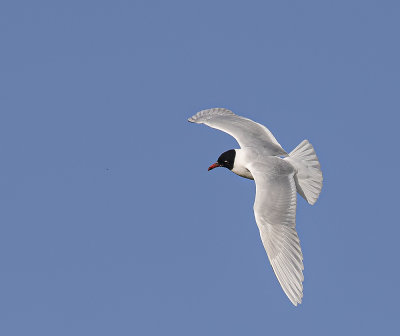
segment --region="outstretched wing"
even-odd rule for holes
[[[187,120],[190,122],[204,124],[210,127],[220,130],[229,134],[235,138],[241,147],[256,147],[260,149],[264,149],[268,155],[280,155],[287,156],[287,154],[269,130],[264,126],[249,119],[236,115],[232,111],[222,108],[214,108],[212,109],[202,110]]]
[[[302,283],[304,279],[302,271],[304,269],[302,261],[303,259],[299,239],[295,228],[296,206],[296,187],[294,179],[294,169],[288,162],[276,157],[267,157],[264,162],[260,162],[252,163],[247,167],[253,176],[256,184],[256,196],[254,206],[254,211],[255,217],[263,244],[273,269],[283,290],[290,300],[295,306],[302,301],[303,294],[303,287]]]

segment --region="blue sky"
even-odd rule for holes
[[[398,255],[399,222],[397,213],[398,189],[399,61],[400,4],[394,1],[42,1],[3,1],[0,5],[0,205],[0,334],[5,335],[283,335],[392,334],[398,323],[399,282]],[[263,249],[253,215],[254,184],[223,169],[207,172],[207,168],[225,150],[237,147],[234,139],[223,133],[187,122],[187,118],[201,109],[223,106],[266,125],[288,152],[306,137],[314,145],[324,172],[324,189],[315,207],[298,198],[297,225],[304,255],[305,275],[303,304],[296,308],[287,299],[276,280]]]

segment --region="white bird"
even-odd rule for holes
[[[283,290],[292,303],[296,306],[302,301],[303,293],[303,257],[298,236],[296,230],[296,190],[311,206],[315,203],[321,191],[323,178],[319,162],[313,147],[308,141],[304,140],[289,154],[285,151],[266,127],[249,119],[236,115],[232,111],[222,108],[214,108],[201,111],[187,120],[190,122],[203,124],[228,133],[236,139],[241,148],[227,151],[220,155],[216,163],[210,166],[208,170],[218,167],[225,167],[241,177],[255,180],[256,188],[256,195],[254,205],[254,214],[260,233],[261,239],[275,274]]]

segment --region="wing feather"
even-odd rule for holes
[[[247,147],[256,147],[260,149],[264,149],[264,152],[269,155],[278,155],[287,156],[287,154],[272,134],[266,127],[247,118],[242,117],[235,114],[230,110],[222,108],[211,108],[213,109],[202,110],[187,120],[190,122],[204,124],[208,126],[225,132],[234,137],[242,148]]]
[[[300,242],[295,228],[296,206],[296,187],[294,179],[294,168],[284,160],[276,157],[269,157],[262,162],[251,163],[248,168],[253,176],[256,184],[256,197],[254,205],[254,211],[257,224],[259,228],[261,239],[275,274],[283,290],[287,296],[294,305],[301,303],[303,295],[303,256],[301,251]]]

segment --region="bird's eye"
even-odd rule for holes
[[[225,159],[224,163],[228,163],[227,159],[226,161]]]

